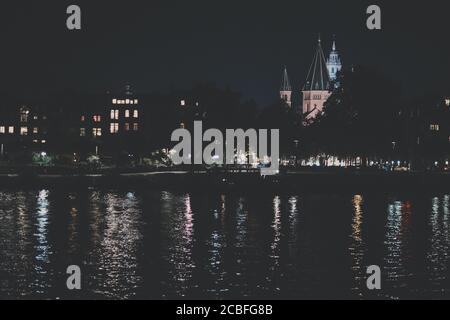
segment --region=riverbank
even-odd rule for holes
[[[227,190],[242,189],[246,190],[255,189],[281,189],[308,190],[334,190],[345,189],[396,190],[400,189],[417,190],[446,190],[450,184],[450,173],[444,172],[391,172],[337,171],[329,172],[307,171],[286,171],[278,175],[262,177],[257,171],[243,172],[216,172],[179,170],[179,171],[126,172],[74,174],[31,174],[27,173],[19,174],[0,174],[0,187],[34,186],[41,187],[69,186],[74,187],[109,187],[116,188],[126,186],[140,186],[144,185],[149,187],[195,189],[215,188]]]

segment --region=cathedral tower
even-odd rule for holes
[[[287,72],[287,68],[285,66],[283,74],[282,79],[280,90],[280,98],[290,107],[292,106],[292,102],[291,98],[292,94],[292,89],[289,80]]]
[[[330,80],[334,81],[336,78],[337,73],[342,69],[342,64],[338,53],[336,49],[336,44],[334,39],[332,47],[332,51],[331,51],[327,62],[327,66],[330,77]]]
[[[319,38],[317,47],[307,77],[306,82],[302,90],[303,102],[303,115],[305,120],[309,120],[314,118],[321,113],[324,105],[331,93],[330,90],[330,78],[322,48],[320,38]]]

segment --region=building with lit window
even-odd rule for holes
[[[326,102],[331,94],[331,86],[329,70],[323,52],[320,38],[319,38],[315,53],[304,85],[302,89],[303,106],[303,115],[305,120],[311,120],[321,113]]]
[[[48,133],[49,127],[47,112],[41,107],[34,105],[28,104],[19,106],[15,105],[5,106],[0,118],[0,139],[2,156],[9,152],[40,150],[46,147],[49,137]]]
[[[109,104],[109,115],[108,120],[109,128],[108,133],[112,135],[131,138],[137,134],[138,134],[140,127],[140,116],[141,110],[139,98],[133,95],[130,85],[125,87],[125,92],[119,95],[113,95]]]
[[[450,98],[441,98],[423,101],[418,105],[409,108],[409,111],[403,114],[407,119],[405,137],[408,147],[408,155],[413,158],[414,168],[421,169],[439,169],[448,168],[448,162],[450,159]]]

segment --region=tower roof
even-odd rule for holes
[[[282,78],[281,86],[280,91],[292,91],[288,76],[287,69],[285,66]]]
[[[323,51],[322,49],[320,37],[319,36],[318,44],[308,74],[305,84],[303,88],[304,91],[313,90],[329,90],[330,79]]]
[[[335,64],[341,64],[341,60],[340,59],[339,54],[336,48],[336,42],[334,38],[333,42],[332,49],[330,53],[329,60],[328,58],[328,63]]]

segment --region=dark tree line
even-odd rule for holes
[[[31,100],[30,105],[37,104],[48,116],[47,124],[49,137],[47,147],[56,153],[69,154],[84,149],[92,153],[92,146],[102,140],[102,152],[118,155],[131,152],[143,157],[157,150],[168,149],[174,144],[169,140],[174,129],[182,127],[193,130],[194,120],[203,121],[203,129],[216,128],[221,130],[259,128],[280,130],[280,153],[283,158],[303,158],[320,155],[331,155],[349,159],[360,158],[363,165],[370,159],[406,159],[419,166],[424,166],[427,159],[445,159],[449,154],[449,106],[443,104],[442,96],[436,95],[406,101],[402,99],[400,86],[379,72],[366,67],[353,67],[340,73],[337,80],[338,84],[326,103],[322,114],[307,126],[303,126],[300,107],[289,107],[274,94],[274,103],[262,108],[251,100],[244,100],[241,94],[229,88],[221,88],[209,83],[198,84],[192,90],[173,90],[164,94],[137,94],[140,100],[141,133],[131,140],[116,138],[111,140],[91,138],[92,145],[87,147],[79,138],[80,114],[102,113],[108,122],[111,95],[95,94],[63,93],[42,99],[35,103]],[[9,104],[2,107],[2,114],[11,118],[17,115],[18,100],[8,96]],[[430,123],[440,124],[440,132],[430,132]]]
[[[391,152],[395,141],[397,141],[398,131],[396,120],[401,109],[401,94],[400,87],[384,76],[377,72],[363,67],[354,67],[340,73],[337,80],[339,84],[324,106],[323,114],[319,115],[313,123],[304,132],[305,145],[309,147],[308,152],[313,153],[322,152],[326,154],[336,155],[340,157],[360,157],[364,159],[372,157],[387,157]]]

